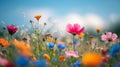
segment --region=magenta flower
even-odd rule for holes
[[[84,27],[81,28],[79,24],[73,24],[75,25],[69,24],[68,24],[66,28],[67,32],[68,32],[74,35],[78,34],[78,35],[84,32]]]
[[[115,42],[116,41],[118,37],[117,34],[111,32],[107,32],[101,36],[101,39],[104,41]]]
[[[71,57],[71,56],[76,58],[80,57],[78,55],[78,51],[66,51],[65,53],[66,57]]]
[[[15,32],[19,29],[18,28],[11,24],[12,25],[8,25],[7,28],[8,31],[10,35],[13,35],[15,33],[17,33]]]

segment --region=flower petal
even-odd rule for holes
[[[73,26],[70,24],[68,24],[66,28],[67,32],[72,33],[73,33]]]
[[[82,33],[83,33],[85,28],[83,27],[80,29],[79,30],[77,33],[78,35]]]
[[[101,38],[104,42],[105,41],[108,39],[106,35],[102,35]]]
[[[118,36],[115,34],[112,35],[112,40],[115,41],[116,41],[116,40]]]
[[[80,25],[76,23],[76,25],[75,23],[73,27],[74,29],[73,28],[74,32],[78,32],[80,28]]]
[[[112,36],[112,32],[107,32],[106,34],[107,38],[111,38]]]

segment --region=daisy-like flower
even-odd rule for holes
[[[101,54],[93,52],[89,52],[85,53],[82,57],[82,63],[87,66],[90,67],[100,67],[98,66],[102,63],[102,59],[103,59]]]
[[[12,24],[10,25],[9,26],[8,24],[7,29],[10,35],[12,35],[17,32],[18,28],[16,27]]]
[[[10,45],[8,41],[2,38],[0,38],[0,45],[4,47],[6,47]]]
[[[66,57],[71,57],[71,56],[76,58],[80,57],[78,55],[78,51],[66,51],[65,53]]]
[[[101,36],[101,39],[104,41],[115,42],[116,41],[118,37],[117,34],[111,32],[107,32]]]
[[[68,24],[66,28],[67,32],[74,35],[78,34],[78,35],[84,32],[84,27],[81,28],[79,24],[73,24],[75,25],[69,24]]]

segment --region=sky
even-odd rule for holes
[[[111,24],[118,20],[120,16],[120,7],[119,9],[120,4],[120,0],[0,0],[0,22],[3,22],[8,25],[9,24],[13,24],[11,23],[18,25],[24,25],[29,24],[29,20],[35,20],[34,17],[34,16],[38,14],[42,15],[40,22],[41,25],[44,21],[45,22],[49,25],[52,25],[50,24],[54,23],[55,28],[59,30],[65,30],[65,26],[69,23],[78,23],[82,26],[85,26],[87,28],[92,28],[101,27],[103,28],[108,27],[108,24]]]

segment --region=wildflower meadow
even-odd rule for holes
[[[41,20],[42,15],[35,15],[37,16],[32,17],[36,19],[36,21],[30,20],[30,23],[29,23],[32,27],[33,28],[27,31],[23,31],[22,27],[17,27],[16,25],[12,24],[7,25],[2,24],[2,28],[3,36],[0,37],[0,66],[5,67],[120,67],[120,48],[119,39],[117,34],[109,31],[104,32],[103,33],[101,28],[98,28],[94,29],[96,32],[96,36],[93,35],[93,36],[89,34],[89,32],[84,31],[86,30],[85,27],[77,23],[73,24],[67,24],[65,29],[68,34],[71,34],[67,36],[70,38],[63,37],[65,38],[62,40],[50,33],[43,34],[44,31],[47,24],[48,23],[43,23],[43,26],[39,27],[38,24],[39,24],[39,20]],[[69,40],[71,41],[66,41]]]

